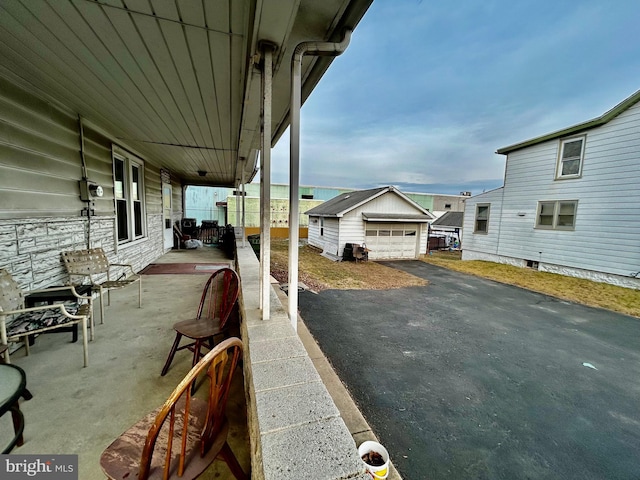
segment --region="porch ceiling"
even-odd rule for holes
[[[288,125],[290,61],[293,50],[299,42],[308,40],[339,41],[344,28],[355,28],[373,0],[1,0],[0,5],[0,73],[68,110],[81,115],[89,123],[147,160],[167,169],[185,184],[237,186],[241,180],[242,158],[246,159],[245,178],[248,182],[255,172],[260,138],[260,73],[256,65],[259,41],[269,41],[277,46],[274,70],[272,143],[278,138]],[[307,57],[303,65],[303,99],[308,96],[330,64],[331,57]],[[208,173],[203,177],[198,175],[199,169]]]

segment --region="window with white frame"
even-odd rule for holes
[[[146,229],[144,211],[144,187],[143,183],[144,171],[142,161],[128,156],[114,155],[114,195],[116,204],[117,230],[118,242],[125,243],[144,237]]]
[[[488,233],[488,227],[490,208],[490,204],[477,204],[476,207],[476,212],[474,226],[474,233]]]
[[[542,201],[538,203],[538,211],[537,215],[536,228],[544,229],[571,230],[575,228],[577,208],[578,200],[563,200],[561,201]]]
[[[562,139],[560,145],[558,162],[556,175],[556,179],[577,178],[581,176],[583,160],[584,158],[585,136]]]

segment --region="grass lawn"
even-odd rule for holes
[[[640,317],[640,290],[634,290],[596,282],[523,268],[483,261],[460,261],[460,252],[435,252],[431,255],[424,255],[419,259],[427,263],[517,286],[565,300]],[[429,282],[409,274],[372,262],[335,262],[321,256],[319,249],[306,245],[299,248],[299,280],[313,290],[318,291],[325,289],[384,289],[423,285]],[[284,283],[288,282],[288,240],[273,239],[271,247],[271,274],[279,281]]]
[[[598,282],[524,268],[484,261],[462,261],[460,252],[443,252],[435,252],[431,255],[423,255],[420,259],[425,262],[462,272],[517,286],[569,301],[640,317],[640,290],[634,290]]]

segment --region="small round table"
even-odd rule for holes
[[[0,364],[0,417],[10,411],[12,415],[15,436],[9,444],[1,453],[7,454],[17,445],[19,446],[23,444],[24,416],[20,410],[18,401],[21,396],[27,400],[31,399],[32,395],[26,388],[26,374],[20,367],[10,364]]]

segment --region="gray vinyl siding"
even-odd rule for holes
[[[133,242],[118,245],[115,236],[115,204],[114,197],[112,139],[84,124],[84,148],[87,178],[103,187],[105,196],[93,200],[91,204],[95,212],[90,221],[80,213],[87,203],[80,200],[79,180],[83,177],[80,128],[77,115],[26,91],[0,75],[0,268],[5,268],[16,277],[24,288],[38,288],[54,284],[66,283],[67,277],[60,260],[61,251],[91,247],[103,247],[112,261],[131,262],[137,271],[164,253],[160,169],[147,159],[143,158],[144,170],[146,237]],[[174,213],[181,218],[183,206],[181,185],[174,180]]]
[[[510,153],[507,160],[501,230],[497,251],[498,255],[532,260],[563,266],[627,276],[633,271],[640,271],[640,158],[640,105],[636,104],[606,124],[586,132],[585,152],[581,178],[561,180],[555,180],[556,164],[560,140],[552,140]],[[575,229],[571,231],[535,229],[538,201],[578,200]],[[470,214],[472,210],[468,200],[467,210]],[[465,231],[465,248],[469,245]]]
[[[104,193],[103,197],[96,198],[92,201],[96,216],[104,215],[115,216],[113,173],[112,144],[110,140],[89,128],[84,128],[84,137],[85,159],[87,167],[87,178],[103,187]],[[81,170],[79,166],[79,170],[77,180],[81,178]],[[85,202],[81,202],[84,207]]]
[[[492,254],[496,254],[501,235],[500,224],[502,206],[503,188],[499,188],[473,197],[466,198],[465,209],[462,232],[462,246],[463,250],[467,250]],[[474,232],[475,228],[476,206],[479,204],[489,205],[489,217],[487,233],[478,233]]]
[[[80,200],[78,181],[81,177],[78,125],[76,119],[27,93],[0,77],[0,218],[38,217],[56,215],[78,216],[84,205]]]
[[[308,235],[308,241],[310,245],[320,248],[325,252],[335,255],[342,256],[342,250],[338,250],[338,239],[339,221],[335,218],[324,218],[324,225],[322,229],[323,234],[320,236],[321,224],[322,219],[319,217],[311,216],[309,220]]]
[[[419,254],[427,254],[428,230],[428,224],[418,224],[419,238]]]
[[[365,223],[362,217],[362,207],[345,214],[340,220],[340,230],[339,247],[342,251],[344,248],[346,243],[352,243],[361,244],[365,243]],[[370,211],[374,209],[368,208],[369,204],[364,206]]]
[[[324,243],[320,237],[320,217],[311,216],[309,217],[308,236],[308,243],[313,246],[324,249]]]
[[[340,226],[339,219],[335,218],[324,218],[324,225],[323,234],[320,238],[323,245],[323,251],[335,255],[342,256],[343,250],[339,248],[339,232]]]
[[[158,168],[146,162],[144,168],[144,181],[145,193],[146,215],[162,215],[162,185],[160,171]],[[174,185],[172,191],[172,208],[174,214],[176,210],[182,215],[182,192],[180,187]]]

